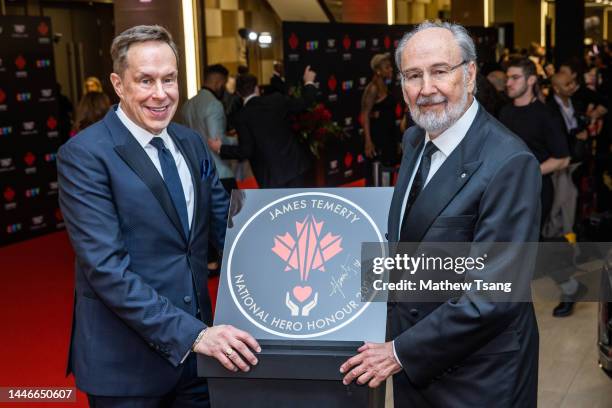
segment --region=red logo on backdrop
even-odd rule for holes
[[[41,22],[38,26],[37,29],[39,33],[41,36],[45,36],[47,35],[49,31],[49,27],[48,26],[45,22]]]
[[[337,86],[337,81],[334,75],[331,75],[329,78],[327,83],[328,87],[331,91],[335,91],[335,90]]]
[[[397,103],[395,110],[395,114],[398,119],[402,117],[403,111],[402,107],[400,103]]]
[[[36,157],[33,153],[29,152],[24,156],[24,161],[28,166],[32,166],[35,162],[36,161]]]
[[[60,209],[58,208],[57,207],[54,214],[55,218],[58,222],[63,220],[63,215]]]
[[[54,130],[57,126],[57,120],[52,116],[50,116],[47,121],[46,123],[48,128],[52,130]]]
[[[4,191],[3,195],[6,201],[10,202],[14,200],[16,194],[14,190],[12,188],[8,187],[4,190]]]
[[[386,49],[389,49],[391,45],[391,40],[389,36],[385,36],[384,41],[384,45]]]
[[[346,168],[350,168],[353,161],[353,157],[351,153],[349,152],[347,152],[344,158],[344,164]]]
[[[6,99],[6,95],[4,91],[1,88],[0,91],[0,104],[4,103]]]
[[[25,58],[21,55],[20,55],[16,58],[15,63],[15,64],[19,70],[23,70],[25,68],[26,62]]]
[[[347,50],[350,48],[351,44],[351,40],[348,35],[345,35],[342,42],[344,49]]]
[[[294,50],[298,47],[299,43],[299,40],[295,33],[292,33],[288,41],[290,47]]]

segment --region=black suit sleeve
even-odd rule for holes
[[[251,129],[248,125],[249,117],[248,107],[244,107],[236,120],[236,129],[239,137],[239,141],[238,145],[221,145],[220,157],[224,159],[236,159],[240,160],[249,159],[254,156],[256,148],[256,139]],[[295,113],[303,111],[309,108],[315,101],[317,92],[317,88],[313,85],[309,84],[304,87],[302,98],[289,97],[278,94],[260,97],[266,99],[266,104],[272,112],[278,112],[278,120],[281,120],[288,113]]]
[[[248,112],[243,111],[236,122],[236,128],[240,142],[236,145],[221,145],[220,157],[224,159],[234,159],[243,160],[252,158],[254,155],[256,147],[254,134],[249,127],[245,116]]]
[[[545,139],[546,145],[546,150],[550,153],[550,157],[557,158],[565,158],[570,156],[570,153],[568,143],[568,133],[567,133],[561,112],[556,116],[550,107],[547,111],[547,116],[545,121],[546,125]]]
[[[317,89],[314,85],[308,84],[303,87],[302,95],[300,98],[290,97],[288,96],[284,97],[282,102],[289,113],[298,113],[303,111],[307,109],[314,104],[316,99]]]
[[[412,383],[423,386],[460,363],[506,330],[527,303],[494,302],[480,292],[468,291],[458,298],[452,299],[442,304],[426,317],[394,339],[395,350],[402,366]],[[539,200],[541,185],[541,176],[537,160],[529,152],[518,152],[501,164],[488,183],[480,202],[473,240],[478,243],[479,250],[488,248],[495,242],[536,242],[538,238],[538,228],[540,215]],[[503,282],[508,280],[506,274],[510,267],[516,267],[515,253],[498,256],[481,271],[466,272],[466,282],[481,278],[486,281]],[[532,268],[520,269],[521,279],[531,281]]]

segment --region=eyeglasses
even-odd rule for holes
[[[449,66],[444,64],[436,65],[428,70],[428,74],[432,81],[438,83],[445,82],[453,71],[470,61],[464,60],[455,66]],[[416,69],[401,72],[400,74],[404,82],[410,86],[418,87],[423,85],[424,76],[424,72]]]

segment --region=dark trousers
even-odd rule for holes
[[[197,372],[196,355],[192,352],[184,363],[185,365],[181,378],[173,390],[169,393],[165,395],[157,397],[119,397],[97,396],[88,394],[88,400],[90,408],[197,408],[209,408],[210,406],[207,382],[205,378],[197,378]],[[144,377],[142,381],[147,381]]]

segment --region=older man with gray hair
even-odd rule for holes
[[[196,132],[171,122],[178,104],[178,52],[170,34],[161,26],[135,26],[121,33],[112,42],[113,73],[109,77],[121,102],[109,110],[104,119],[81,132],[62,147],[58,154],[59,200],[76,258],[74,311],[68,371],[74,373],[77,387],[87,393],[91,407],[205,407],[209,405],[206,379],[197,377],[195,354],[210,355],[231,371],[248,371],[257,361],[253,351],[260,351],[259,345],[248,333],[227,325],[212,326],[212,312],[207,283],[208,273],[206,262],[209,236],[215,246],[223,248],[229,201],[216,170],[213,157]]]
[[[389,242],[466,242],[488,247],[494,242],[536,242],[538,238],[541,177],[538,162],[523,142],[488,114],[474,98],[477,71],[475,46],[468,32],[462,26],[450,23],[424,22],[402,38],[396,52],[396,64],[401,74],[403,94],[417,127],[408,128],[403,137],[404,154],[389,213],[388,238]],[[353,381],[376,388],[393,374],[395,407],[535,407],[537,398],[538,354],[538,331],[532,303],[496,302],[478,293],[466,291],[462,295],[437,302],[390,302],[388,310],[388,343],[366,343],[340,367],[346,385]],[[515,254],[504,252],[502,256],[477,273],[487,281],[503,282]],[[527,268],[518,272],[528,282],[533,271]],[[467,272],[465,280],[474,279],[475,273]]]

